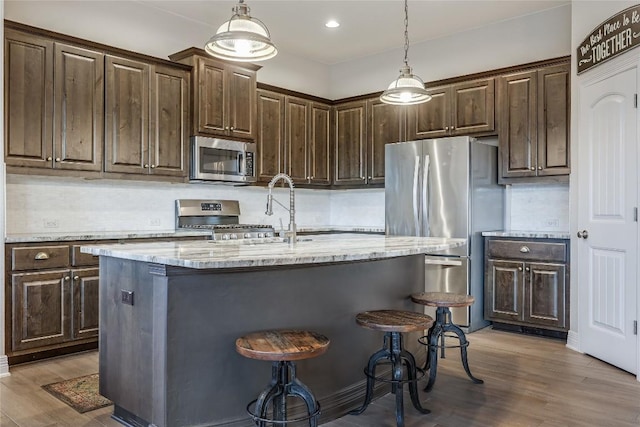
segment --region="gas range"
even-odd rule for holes
[[[206,229],[211,230],[213,240],[261,239],[274,237],[275,233],[271,225],[239,224],[240,209],[238,200],[212,200],[190,199],[178,199],[176,203],[176,229]]]

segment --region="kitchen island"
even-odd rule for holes
[[[252,331],[276,328],[296,328],[313,330],[329,337],[331,342],[328,352],[320,357],[298,363],[298,375],[314,392],[322,407],[321,423],[339,417],[360,404],[364,394],[364,375],[362,370],[369,356],[382,346],[382,334],[359,328],[354,319],[357,312],[384,308],[419,310],[407,297],[413,292],[424,290],[424,255],[463,244],[463,239],[403,237],[326,235],[310,237],[293,245],[280,240],[223,242],[191,241],[126,244],[82,247],[82,251],[100,256],[100,392],[114,402],[114,417],[125,424],[164,427],[254,425],[244,409],[268,383],[271,367],[269,363],[246,359],[235,352],[235,338]],[[406,347],[415,352],[420,347],[414,339],[406,339]]]

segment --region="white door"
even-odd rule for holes
[[[579,135],[578,146],[578,238],[573,240],[579,257],[578,271],[571,273],[578,275],[581,347],[584,352],[632,373],[637,373],[637,336],[633,330],[636,317],[638,223],[634,215],[638,200],[638,123],[638,111],[634,106],[634,96],[637,92],[638,68],[625,69],[602,80],[580,87]]]

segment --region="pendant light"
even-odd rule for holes
[[[408,50],[409,46],[408,29],[408,1],[404,0],[405,10],[405,30],[404,35],[405,39],[404,50],[404,65],[400,70],[400,76],[392,82],[380,97],[381,101],[388,104],[399,105],[410,105],[417,104],[429,101],[431,97],[425,89],[423,80],[412,73],[412,69],[408,64]]]
[[[205,44],[205,51],[212,56],[228,60],[244,62],[260,61],[272,58],[277,54],[277,49],[271,40],[269,31],[261,21],[249,15],[250,9],[243,0],[239,0],[238,4],[232,9],[234,13],[230,19],[219,27],[215,35]]]

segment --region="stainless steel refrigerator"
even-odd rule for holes
[[[502,229],[504,222],[504,187],[497,185],[497,138],[479,140],[464,136],[388,144],[385,147],[385,226],[387,235],[423,236],[461,238],[468,239],[465,245],[425,257],[425,291],[439,291],[471,294],[475,297],[475,303],[469,308],[452,308],[452,321],[471,332],[489,324],[483,317],[483,243],[482,232]],[[426,308],[428,313],[435,316],[435,309]]]

